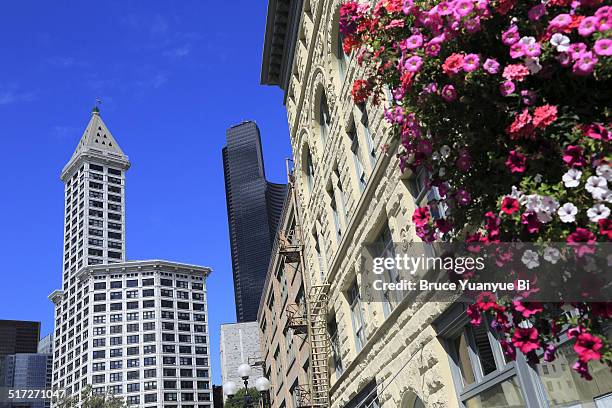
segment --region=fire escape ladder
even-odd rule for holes
[[[328,301],[328,285],[312,286],[308,298],[308,331],[310,347],[311,366],[310,381],[310,407],[316,407],[325,408],[329,407],[329,371],[328,362],[330,350],[330,344],[327,329]]]

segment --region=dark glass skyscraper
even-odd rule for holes
[[[24,353],[36,353],[37,351],[40,333],[40,322],[28,321],[0,320],[0,358],[9,354]]]
[[[263,288],[276,229],[287,191],[286,184],[271,183],[266,180],[259,127],[253,122],[247,121],[229,128],[226,133],[227,143],[222,152],[223,156],[228,217],[237,321],[240,322],[255,321]]]

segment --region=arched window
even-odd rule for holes
[[[321,137],[324,144],[326,142],[329,134],[330,121],[331,121],[328,104],[325,92],[322,90],[319,106],[319,115],[318,119],[320,127]]]
[[[336,51],[336,58],[338,62],[338,67],[341,81],[345,81],[344,80],[346,72],[347,62],[347,56],[344,52],[343,47],[343,38],[342,33],[338,29],[337,34],[336,44],[337,42]]]
[[[314,183],[314,168],[312,160],[312,157],[309,149],[307,148],[304,166],[304,170],[309,191],[312,191]]]

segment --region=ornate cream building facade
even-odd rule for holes
[[[497,336],[487,322],[475,327],[470,326],[463,304],[435,302],[409,295],[404,297],[368,289],[369,272],[361,266],[362,250],[375,242],[389,255],[398,245],[406,247],[418,242],[411,219],[414,207],[435,198],[435,191],[425,189],[424,174],[400,173],[397,147],[384,119],[384,104],[356,106],[351,96],[352,83],[362,74],[353,56],[343,55],[338,28],[340,0],[269,0],[261,79],[262,84],[278,86],[283,89],[294,159],[294,168],[291,185],[295,192],[296,228],[300,230],[301,271],[305,283],[306,309],[301,317],[294,306],[282,306],[285,313],[271,323],[263,297],[260,306],[260,325],[263,346],[281,337],[265,328],[275,323],[283,326],[275,333],[284,333],[286,329],[307,333],[309,360],[300,366],[309,368],[296,396],[293,389],[278,389],[283,379],[271,374],[275,407],[391,408],[450,407],[516,407],[585,406],[606,407],[612,400],[612,374],[600,364],[593,367],[597,381],[586,383],[571,369],[570,343],[562,336],[558,354],[559,370],[554,372],[545,363],[530,367],[520,352],[515,361],[505,358]],[[388,281],[397,281],[406,277],[397,272],[384,278]],[[269,279],[264,290],[264,295],[274,288]],[[443,209],[438,208],[433,216],[444,216]],[[322,369],[320,356],[325,356],[326,361]]]
[[[338,31],[338,11],[341,0],[305,0],[301,2],[270,1],[262,78],[263,83],[281,86],[285,91],[285,100],[295,164],[294,178],[304,249],[305,269],[312,286],[327,285],[330,349],[329,402],[332,407],[357,406],[360,401],[386,407],[418,407],[419,400],[427,402],[427,406],[451,407],[457,405],[447,355],[431,323],[444,306],[431,303],[416,304],[408,299],[400,303],[383,301],[376,293],[362,294],[359,258],[362,245],[381,239],[398,242],[416,240],[410,220],[415,203],[412,176],[400,174],[392,140],[386,129],[382,106],[355,106],[351,96],[351,85],[359,70],[352,58],[342,54]],[[382,147],[387,145],[391,154],[384,154]]]

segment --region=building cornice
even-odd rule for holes
[[[212,269],[208,267],[170,261],[164,260],[139,260],[137,261],[131,261],[109,264],[91,265],[81,268],[75,275],[76,278],[82,279],[96,273],[122,273],[139,272],[144,269],[151,269],[172,270],[177,272],[195,275],[202,275],[206,278],[212,273]]]
[[[261,78],[261,84],[266,85],[276,85],[285,91],[285,98],[287,92],[293,64],[293,60],[302,12],[303,0],[269,0],[263,51]]]
[[[56,304],[60,301],[61,301],[64,295],[64,292],[65,291],[57,289],[59,290],[54,290],[47,298],[55,304]]]
[[[70,160],[63,169],[61,173],[60,179],[65,182],[71,177],[75,169],[78,169],[82,163],[93,161],[109,165],[110,164],[119,167],[123,170],[127,170],[132,165],[126,155],[121,155],[92,148],[85,148],[84,150]]]

